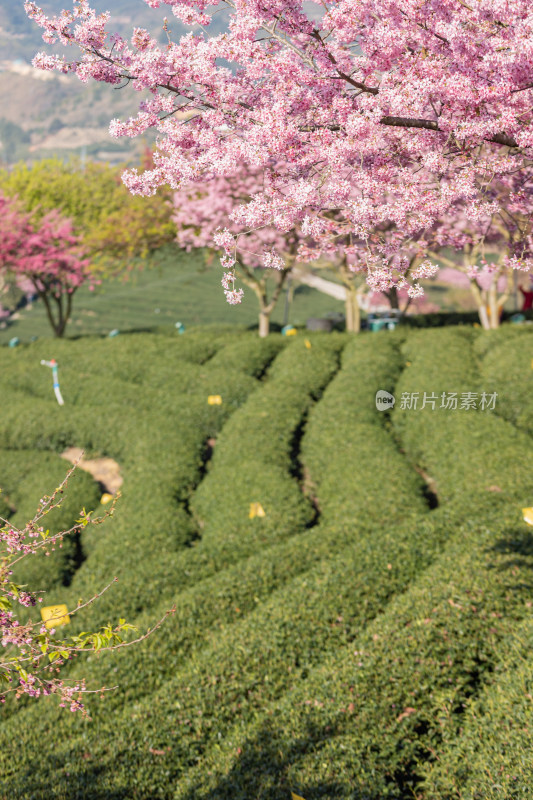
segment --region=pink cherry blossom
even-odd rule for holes
[[[232,212],[232,221],[251,231],[271,227],[285,235],[301,226],[302,234],[314,238],[318,252],[342,256],[350,236],[364,243],[367,252],[365,270],[372,288],[400,287],[411,280],[401,262],[403,248],[459,209],[470,221],[486,217],[487,187],[527,168],[533,154],[532,0],[477,0],[471,3],[445,0],[340,0],[317,5],[315,14],[303,0],[227,0],[208,5],[207,0],[145,0],[154,9],[165,5],[192,30],[181,38],[160,44],[157,29],[149,33],[134,26],[128,42],[112,32],[112,16],[98,13],[84,0],[56,16],[47,14],[33,2],[24,3],[28,16],[42,28],[44,41],[73,47],[75,55],[70,61],[38,54],[33,63],[40,68],[74,72],[82,81],[124,82],[140,94],[139,113],[131,119],[111,122],[114,136],[137,136],[152,128],[159,136],[153,167],[140,174],[132,169],[123,178],[132,192],[149,195],[165,182],[179,192],[184,184],[237,171],[239,163],[263,173],[262,187]],[[227,220],[216,243],[230,256],[236,252]],[[229,12],[227,30],[211,32],[211,21],[222,8]],[[395,242],[372,239],[374,230],[393,225]],[[511,252],[507,265],[525,264],[520,253]]]

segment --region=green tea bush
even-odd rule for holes
[[[399,337],[388,334],[374,334],[353,340],[343,353],[342,368],[319,403],[311,412],[303,449],[303,458],[309,475],[311,492],[316,493],[324,521],[341,526],[357,524],[373,525],[377,522],[397,522],[404,516],[428,511],[423,495],[424,482],[406,462],[385,427],[388,415],[376,410],[376,392],[381,389],[392,390],[400,370]],[[350,469],[345,468],[348,461]]]
[[[531,449],[525,436],[489,410],[460,409],[461,395],[467,392],[476,393],[478,405],[484,387],[472,345],[473,332],[457,329],[412,334],[407,340],[403,351],[407,363],[396,389],[397,404],[393,415],[394,426],[410,458],[424,469],[434,481],[440,502],[461,503],[466,514],[483,513],[488,506],[510,501],[519,506],[527,505],[531,490],[525,477],[532,465]],[[460,401],[456,410],[441,408],[442,392],[456,392]],[[419,393],[419,401],[417,410],[400,407],[403,394]],[[424,393],[436,396],[435,407],[421,408]]]
[[[467,701],[460,730],[456,735],[447,737],[440,751],[438,759],[432,760],[424,774],[424,788],[428,795],[456,800],[498,800],[502,797],[525,800],[530,797],[533,778],[533,767],[530,755],[533,742],[531,719],[533,676],[530,654],[533,643],[533,626],[530,618],[519,625],[502,644],[500,656],[488,686],[472,700]]]
[[[529,328],[509,327],[503,329],[498,337],[481,337],[478,351],[481,357],[481,376],[485,391],[496,392],[498,396],[495,412],[530,434],[533,432],[533,332]]]
[[[279,335],[271,335],[261,340],[254,334],[248,334],[247,336],[219,350],[209,361],[209,367],[222,370],[237,371],[242,371],[256,378],[260,378],[273,360],[287,343],[287,339]]]

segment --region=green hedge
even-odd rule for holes
[[[323,520],[340,526],[363,522],[368,525],[390,521],[395,523],[405,516],[427,511],[423,481],[407,463],[387,430],[389,414],[377,410],[375,398],[378,390],[392,390],[401,368],[399,349],[401,338],[388,332],[354,339],[343,353],[342,368],[320,402],[311,412],[303,449],[303,457],[308,473],[309,491],[317,496]],[[352,466],[346,470],[346,461]]]
[[[489,685],[472,701],[467,701],[460,731],[455,736],[448,736],[437,760],[431,762],[430,767],[424,775],[424,789],[429,796],[449,798],[455,800],[499,800],[504,797],[525,800],[530,797],[533,783],[533,764],[531,757],[533,742],[531,715],[533,672],[530,655],[533,644],[533,628],[531,619],[527,619],[502,643],[501,652],[503,656],[497,664]]]
[[[255,335],[249,334],[240,340],[230,344],[217,352],[209,361],[209,367],[233,372],[242,370],[253,377],[260,378],[271,363],[288,341],[285,337],[272,334],[266,338],[260,339]]]
[[[482,514],[490,505],[511,502],[519,507],[529,505],[530,487],[527,477],[532,465],[531,450],[527,437],[489,410],[447,410],[440,407],[442,392],[476,393],[479,399],[484,387],[475,351],[472,347],[474,332],[456,329],[412,334],[407,340],[403,351],[407,364],[396,388],[397,403],[392,416],[395,428],[410,458],[422,467],[434,481],[440,501],[461,504],[467,515]],[[401,409],[402,396],[419,392],[419,408],[415,410]],[[436,408],[420,408],[424,393],[437,395]]]
[[[481,364],[482,381],[486,391],[497,393],[496,413],[531,434],[533,433],[533,332],[530,327],[509,327],[490,335],[480,336],[477,350],[482,359]]]

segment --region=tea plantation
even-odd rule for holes
[[[56,699],[8,701],[0,710],[0,799],[5,800],[290,800],[291,796],[361,800],[524,800],[533,794],[533,698],[533,536],[520,510],[533,504],[533,331],[508,325],[490,334],[468,327],[346,336],[339,333],[260,338],[246,330],[206,326],[179,336],[175,330],[54,342],[43,340],[13,349],[0,348],[1,391],[0,446],[0,514],[22,524],[32,516],[39,498],[59,484],[69,464],[59,456],[67,446],[84,447],[86,457],[109,456],[118,462],[124,481],[115,516],[47,557],[29,559],[19,571],[18,580],[46,590],[46,602],[75,606],[118,576],[118,582],[68,627],[71,634],[125,617],[144,631],[175,604],[176,611],[157,632],[137,646],[73,662],[65,672],[117,690],[89,697],[90,722],[57,707]],[[82,507],[100,510],[101,486],[80,469],[71,477],[63,506],[47,524],[54,531],[71,524]],[[39,361],[53,357],[58,361],[64,408],[55,401],[50,373]],[[389,391],[397,398],[393,411],[376,410],[376,391]],[[208,395],[221,395],[221,404],[209,405]],[[251,517],[253,502],[265,512]],[[476,407],[464,408],[468,392]]]

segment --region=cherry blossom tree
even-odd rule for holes
[[[71,222],[52,210],[37,222],[32,214],[23,212],[16,202],[0,195],[0,273],[8,273],[16,278],[29,281],[43,302],[50,323],[56,336],[62,338],[71,315],[74,292],[90,277],[89,261],[83,258],[79,238],[73,234]]]
[[[511,290],[513,271],[518,270],[528,273],[533,270],[533,168],[524,168],[510,175],[495,179],[483,187],[485,201],[482,212],[470,217],[460,202],[435,226],[431,238],[432,248],[427,253],[450,270],[451,281],[457,283],[453,276],[456,270],[468,279],[468,283],[477,308],[482,328],[491,329],[499,327],[502,310]]]
[[[361,321],[360,312],[361,296],[365,287],[361,269],[353,268],[354,259],[345,252],[340,255],[332,244],[333,228],[337,226],[336,239],[344,238],[344,228],[340,221],[329,221],[328,233],[312,237],[313,226],[306,226],[309,236],[304,236],[300,225],[284,234],[271,224],[251,231],[238,221],[239,207],[249,201],[262,190],[263,172],[256,169],[248,170],[241,163],[237,170],[227,175],[214,175],[204,181],[186,184],[174,194],[175,211],[173,220],[178,230],[177,242],[186,249],[210,247],[215,239],[224,242],[225,233],[219,233],[224,224],[230,224],[229,230],[236,243],[236,260],[227,254],[221,260],[225,270],[222,280],[228,302],[240,302],[243,290],[234,286],[237,279],[252,288],[258,299],[260,308],[259,321],[259,336],[268,335],[270,317],[288,276],[292,275],[299,281],[313,285],[321,292],[325,279],[311,283],[307,274],[296,268],[296,262],[320,262],[321,267],[333,270],[338,274],[345,289],[345,309],[346,331],[359,333]],[[274,288],[269,297],[267,282],[271,278],[274,282]],[[361,254],[365,254],[364,243],[359,243]],[[276,169],[283,168],[278,162]]]
[[[212,248],[215,234],[227,223],[237,243],[238,260],[227,256],[222,258],[222,265],[226,268],[221,281],[229,303],[239,303],[244,290],[236,288],[235,281],[239,279],[253,290],[259,302],[259,337],[268,336],[271,315],[295,260],[299,234],[295,230],[284,234],[272,225],[261,227],[257,230],[250,230],[237,222],[228,222],[231,212],[262,190],[262,170],[246,170],[242,163],[236,170],[226,175],[214,175],[203,181],[184,185],[174,193],[174,209],[173,220],[177,229],[177,242],[189,251],[194,248]],[[274,288],[269,292],[268,280],[274,281]]]
[[[193,29],[174,42],[170,22],[166,23],[167,44],[160,44],[156,35],[134,27],[129,41],[108,31],[109,14],[97,14],[86,0],[76,0],[73,10],[49,17],[32,1],[24,5],[29,16],[43,29],[45,42],[74,46],[79,54],[69,61],[64,55],[38,54],[33,63],[40,68],[76,74],[82,81],[95,80],[144,92],[138,115],[126,121],[113,120],[110,129],[113,136],[137,136],[152,128],[160,134],[153,169],[127,172],[123,178],[132,192],[151,196],[162,183],[177,189],[185,182],[200,180],[207,174],[227,174],[242,161],[265,172],[264,188],[232,216],[249,229],[272,225],[284,233],[300,225],[320,234],[327,229],[327,216],[340,210],[353,235],[367,240],[370,252],[364,271],[372,287],[386,290],[397,283],[391,270],[398,251],[375,250],[369,237],[376,226],[392,222],[404,238],[430,228],[459,202],[467,218],[478,215],[486,182],[518,171],[530,163],[533,145],[532,17],[530,0],[460,0],[324,0],[312,3],[289,0],[145,0],[154,9],[166,4],[179,21]],[[229,230],[218,241],[228,259],[236,255],[236,242]],[[210,25],[221,11],[227,14],[226,30],[210,35]],[[271,160],[283,157],[286,168],[276,172]]]

